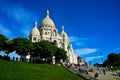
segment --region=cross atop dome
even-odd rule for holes
[[[62,30],[64,33],[64,26],[62,24]]]
[[[49,10],[47,9],[46,13],[46,17],[50,18],[49,17]]]
[[[34,22],[34,27],[37,27],[37,21]]]

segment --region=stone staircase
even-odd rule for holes
[[[86,80],[98,80],[96,79],[88,74],[87,74],[83,72],[82,73],[80,72],[79,71],[77,68],[70,66],[71,67],[65,66],[63,64],[63,67],[72,73],[77,75],[85,79]]]

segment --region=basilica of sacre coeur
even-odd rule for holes
[[[74,52],[72,45],[69,40],[69,38],[66,32],[65,31],[64,26],[61,27],[62,31],[60,34],[59,34],[54,22],[50,17],[49,15],[49,11],[47,9],[45,18],[41,21],[40,25],[37,26],[37,22],[34,23],[34,26],[29,35],[29,40],[31,40],[33,42],[37,42],[43,40],[47,40],[51,42],[55,42],[59,48],[63,48],[67,53],[67,55],[68,59],[67,59],[69,63],[71,63],[78,64],[77,57],[77,56]],[[69,49],[68,47],[69,45]]]

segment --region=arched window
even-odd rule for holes
[[[57,47],[57,41],[56,40],[52,41],[56,44]]]
[[[37,40],[36,37],[33,37],[33,41],[36,41]]]
[[[55,36],[57,36],[57,31],[55,29],[53,32],[53,36],[57,37]]]
[[[47,35],[47,32],[45,32],[45,35]]]

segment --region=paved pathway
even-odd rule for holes
[[[97,79],[100,80],[120,80],[120,77],[116,76],[116,73],[111,71],[107,71],[105,75],[102,73],[100,75],[100,71],[96,70],[94,70],[94,72],[89,72],[90,75],[94,77],[95,72],[97,72],[98,72],[99,76]]]
[[[100,80],[120,80],[120,77],[116,76],[116,73],[109,71],[108,72],[107,71],[105,75],[103,74],[102,74],[97,78]]]
[[[87,73],[91,76],[88,76],[88,75],[84,73],[80,73],[81,76],[86,77],[86,79],[95,80],[94,77],[95,73],[97,72],[99,76],[98,75],[97,80],[120,80],[120,77],[116,75],[116,72],[108,71],[107,70],[105,76],[102,71],[97,70],[97,68],[96,67],[90,67],[88,68],[89,67],[85,68],[84,66],[84,68],[89,70],[91,68],[93,69],[93,72],[89,72]],[[68,68],[65,66],[64,67],[75,74],[77,73],[77,74],[79,73],[75,71],[79,71],[77,69],[72,67]]]

